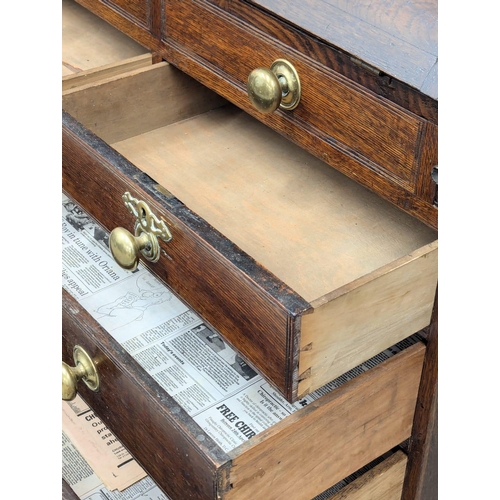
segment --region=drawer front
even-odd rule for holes
[[[109,231],[120,226],[132,231],[134,220],[123,204],[122,196],[126,191],[147,203],[155,214],[167,223],[173,237],[170,243],[161,242],[162,256],[158,263],[149,267],[203,317],[213,325],[285,395],[291,394],[290,371],[295,359],[289,348],[294,344],[290,338],[298,334],[298,314],[310,307],[307,303],[187,208],[161,187],[118,154],[105,143],[90,133],[64,112],[63,125],[63,189]]]
[[[174,53],[168,55],[174,63],[251,114],[293,140],[329,164],[375,191],[435,227],[437,223],[437,211],[432,207],[430,170],[437,162],[437,127],[381,97],[374,95],[326,66],[305,55],[206,2],[174,0],[166,5],[166,19],[165,38],[178,51],[186,54]],[[289,112],[277,111],[269,115],[258,112],[250,104],[246,89],[247,78],[251,71],[259,67],[269,68],[273,61],[282,58],[289,60],[298,71],[303,95],[297,108]],[[429,199],[419,201],[420,194]],[[397,198],[406,193],[404,201]]]
[[[127,17],[129,17],[135,22],[148,30],[150,23],[149,24],[152,0],[103,0],[103,3],[110,6]]]
[[[196,440],[203,432],[175,401],[162,390],[134,361],[67,293],[63,291],[62,323],[63,335],[63,361],[74,367],[73,350],[75,345],[81,346],[94,361],[100,378],[100,389],[98,393],[91,392],[81,381],[77,388],[84,399],[129,450],[148,473],[173,498],[214,499],[216,470],[228,459],[206,435],[202,443]]]
[[[91,392],[81,381],[77,387],[83,398],[137,460],[154,481],[174,500],[189,498],[249,500],[256,498],[272,498],[278,500],[308,500],[379,457],[405,440],[410,436],[425,348],[421,343],[417,343],[320,397],[226,453],[194,421],[68,293],[63,291],[62,309],[63,345],[63,361],[73,366],[72,351],[75,344],[83,347],[94,360],[100,379],[99,392]]]
[[[169,226],[174,238],[168,243],[160,242],[160,259],[149,267],[225,337],[254,366],[291,402],[299,398],[429,324],[437,273],[437,244],[434,231],[408,216],[279,135],[166,62],[155,64],[141,57],[103,68],[95,68],[63,92],[63,107],[76,121],[65,113],[63,140],[63,189],[110,231],[119,226],[133,232],[135,221],[122,200],[125,193],[144,202]],[[96,37],[92,44],[99,47],[100,37]]]

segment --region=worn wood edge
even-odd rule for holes
[[[139,74],[158,71],[165,67],[169,66],[168,62],[163,61],[154,65],[152,64],[140,64],[136,67],[132,66],[131,68],[124,67],[123,71],[112,72],[110,73],[103,72],[102,75],[98,70],[97,73],[96,78],[85,82],[80,85],[63,90],[62,95],[63,98],[71,95],[80,93],[91,88],[97,88],[112,82],[133,77]],[[152,55],[148,54],[150,59]]]
[[[62,110],[63,127],[80,142],[83,147],[93,156],[97,155],[107,163],[118,167],[120,175],[135,183],[138,189],[142,190],[152,197],[159,206],[166,206],[170,213],[175,217],[190,231],[199,239],[214,250],[241,273],[241,278],[261,289],[263,293],[292,316],[300,315],[312,310],[310,304],[245,253],[200,217],[194,213],[173,195],[158,187],[156,183],[105,142],[87,129],[69,114]],[[198,235],[203,231],[203,238]],[[249,270],[252,270],[251,277]]]
[[[438,250],[438,240],[436,240],[419,248],[407,255],[402,257],[379,268],[368,274],[350,282],[311,302],[311,306],[315,309],[319,308],[323,305],[337,298],[365,285],[370,282],[379,278],[420,258]]]
[[[300,370],[298,394],[299,398],[315,390],[382,351],[425,327],[430,323],[435,289],[437,281],[437,248],[411,260],[404,266],[398,266],[392,272],[382,273],[375,279],[346,295],[342,295],[318,308],[313,314],[303,318],[302,324],[301,351],[299,361]]]
[[[437,500],[438,494],[438,377],[438,292],[436,288],[436,295],[431,323],[427,343],[427,347],[417,401],[411,437],[409,443],[409,458],[404,483],[402,500]]]
[[[423,201],[389,179],[380,177],[380,172],[374,171],[373,165],[363,163],[360,159],[346,158],[344,153],[326,137],[312,137],[313,144],[304,144],[296,134],[289,134],[293,131],[289,123],[286,131],[271,124],[278,132],[307,150],[330,165],[361,184],[380,195],[396,206],[433,228],[437,228],[437,208]],[[246,92],[241,86],[229,81],[221,86],[219,81],[215,86],[212,74],[223,80],[225,76],[184,47],[169,39],[159,40],[140,30],[135,26],[122,18],[118,14],[108,7],[93,0],[78,0],[78,2],[115,27],[133,38],[192,76],[199,81],[262,121],[262,114],[246,108]],[[331,153],[321,153],[321,142],[327,146]],[[358,170],[361,166],[370,170],[368,172]],[[227,85],[232,86],[228,95]],[[307,133],[315,133],[306,128]],[[368,178],[364,177],[368,173]]]
[[[151,53],[140,55],[114,63],[68,75],[62,77],[62,89],[63,93],[68,90],[112,77],[116,75],[130,71],[139,68],[152,65],[153,63]]]
[[[385,387],[385,380],[393,380],[394,375],[398,373],[400,382],[410,385],[416,399],[425,349],[423,344],[419,343],[366,372],[286,418],[228,453],[232,460],[230,475],[230,480],[233,487],[224,498],[240,500],[254,498],[260,487],[265,487],[267,495],[273,493],[267,489],[271,484],[277,498],[289,498],[280,496],[291,492],[287,489],[299,478],[297,474],[287,477],[282,477],[290,474],[286,462],[280,472],[280,464],[300,457],[300,466],[307,478],[306,466],[314,476],[314,491],[307,491],[309,496],[318,494],[345,477],[406,439],[410,434],[414,406],[410,403],[414,396],[399,394],[401,405],[396,411],[405,415],[392,416],[401,428],[397,433],[393,426],[382,431],[383,437],[376,432],[369,435],[384,442],[366,444],[368,437],[358,437],[360,452],[352,451],[357,457],[358,463],[354,460],[348,460],[348,466],[340,467],[329,460],[323,460],[320,456],[322,452],[331,454],[332,448],[325,443],[321,428],[326,427],[334,432],[341,432],[329,421],[336,418],[345,418],[343,411],[349,410],[354,412],[361,401],[367,401],[379,393],[377,382]],[[345,437],[349,442],[350,449],[354,439],[350,431]],[[342,460],[346,457],[337,449],[333,455]],[[307,436],[306,428],[312,434],[306,444],[302,442]],[[324,444],[317,446],[313,443],[315,438]],[[365,434],[367,425],[365,421],[361,433]],[[377,426],[378,420],[376,416],[372,423]],[[361,450],[367,455],[360,457]]]
[[[376,466],[359,477],[326,500],[400,500],[403,485],[404,473],[408,459],[403,451],[399,450]]]
[[[438,165],[438,126],[428,122],[424,124],[421,136],[420,143],[422,145],[419,149],[419,154],[420,158],[419,163],[418,175],[415,192],[417,196],[429,203],[433,204],[436,196],[437,185],[432,178],[432,168]]]
[[[274,370],[274,373],[267,373],[265,362],[261,370],[267,379],[277,390],[283,394],[288,394],[290,382],[284,379],[285,369],[285,364],[286,334],[285,323],[284,327],[273,330],[276,339],[269,339],[267,337],[262,339],[265,344],[272,344],[270,340],[282,347],[278,354],[282,361],[282,367],[281,364],[278,371]],[[230,268],[230,272],[235,274],[238,278],[243,287],[247,286],[250,291],[273,310],[272,315],[278,317],[279,324],[284,319],[286,323],[287,315],[286,310],[272,299],[259,288],[252,287],[252,281],[239,274],[237,270]],[[106,160],[102,157],[95,153],[95,149],[85,144],[83,147],[77,137],[73,137],[67,129],[63,128],[63,139],[65,134],[70,138],[63,140],[63,152],[65,143],[72,144],[76,144],[77,151],[82,156],[87,156],[92,161],[99,164],[100,168],[114,168],[113,164],[108,165]],[[119,184],[130,190],[140,198],[145,198],[145,193],[140,186],[147,188],[151,179],[141,175],[135,178],[135,183],[120,172],[113,172],[112,178]],[[224,260],[219,253],[211,251],[208,245],[205,252],[221,265]],[[148,203],[155,213],[161,213],[165,209],[164,205],[156,205],[156,201],[148,199]],[[205,245],[205,240],[195,232],[190,237],[200,245]],[[176,228],[178,224],[178,220],[169,213],[168,222],[172,229]],[[163,276],[158,274],[159,266],[146,265],[152,273],[162,280]],[[203,310],[198,307],[197,312],[200,316],[203,316]],[[217,331],[224,333],[225,329],[221,329],[221,325],[218,324]],[[125,209],[122,211],[126,212],[122,215],[128,223],[128,217]],[[68,193],[72,195],[75,193],[70,186]],[[81,202],[78,197],[72,196],[77,202]],[[234,329],[233,321],[230,319],[230,326]],[[240,345],[240,350],[244,355],[245,350]],[[239,316],[236,316],[236,324],[238,324]],[[247,319],[243,314],[243,320]],[[230,339],[225,338],[232,344]],[[208,319],[207,323],[212,324]],[[168,246],[166,250],[168,254]]]
[[[404,81],[403,76],[409,77],[406,84],[422,92],[423,83],[437,60],[437,47],[427,47],[423,48],[415,44],[414,41],[403,36],[399,36],[384,29],[378,30],[380,40],[370,40],[376,48],[371,55],[363,52],[366,46],[363,42],[375,26],[361,16],[357,16],[341,6],[330,4],[321,15],[333,19],[330,33],[335,39],[328,40],[328,26],[326,22],[323,26],[324,31],[320,34],[321,28],[316,28],[316,33],[301,25],[295,25],[312,37],[320,40],[334,47],[338,50],[350,54],[368,66],[399,81]],[[275,12],[267,8],[260,2],[256,2],[259,8],[280,19],[287,24],[293,24],[284,16],[283,9],[279,12]],[[398,57],[393,53],[384,53],[387,47],[398,46],[401,51],[405,53],[406,58]],[[418,60],[427,63],[417,68],[412,65],[408,66],[408,60]],[[352,29],[352,20],[356,23],[356,27]],[[437,94],[428,96],[437,99]],[[347,33],[343,33],[344,28],[347,27]],[[339,36],[339,32],[344,34]],[[398,64],[393,64],[395,60]]]
[[[309,124],[296,119],[292,120],[285,112],[278,111],[268,116],[256,111],[247,103],[248,97],[245,87],[187,48],[168,38],[165,48],[160,51],[163,58],[216,92],[255,118],[269,126],[277,132],[348,177],[357,182],[430,227],[436,229],[438,224],[437,208],[419,198],[399,184],[385,171],[380,171],[378,167],[354,151],[348,149],[333,138],[329,137]],[[296,126],[300,121],[300,127]]]
[[[71,351],[71,343],[79,343],[89,350],[101,372],[101,384],[104,384],[106,375],[114,377],[118,371],[122,387],[125,379],[127,387],[134,387],[133,391],[141,396],[137,404],[147,406],[147,415],[154,416],[152,427],[168,432],[169,447],[162,446],[163,452],[167,453],[174,444],[178,455],[180,447],[191,457],[187,463],[188,472],[178,471],[175,463],[171,461],[166,473],[161,471],[166,467],[158,468],[159,454],[152,457],[160,476],[151,476],[164,491],[170,494],[179,487],[195,487],[198,493],[192,498],[213,498],[216,488],[215,479],[220,472],[228,467],[227,456],[219,447],[198,425],[133,359],[128,353],[91,318],[85,310],[66,292],[67,296],[63,303],[63,330],[67,328],[66,343],[63,342],[63,360],[72,366]],[[127,434],[127,427],[123,428],[116,422],[121,420],[118,413],[109,413],[114,407],[114,401],[109,408],[107,397],[103,403],[100,396],[96,396],[84,387],[80,387],[82,395],[105,423],[112,428],[115,435],[130,451],[139,464],[151,475],[154,466],[148,467],[149,459],[149,451],[145,450],[142,442]],[[179,474],[172,485],[162,482],[166,474]],[[200,473],[195,486],[190,479],[201,468]],[[116,395],[119,404],[120,396]]]
[[[223,237],[203,220],[194,214],[175,198],[157,190],[154,182],[96,136],[63,111],[63,140],[66,134],[68,142],[76,142],[93,160],[105,165],[112,165],[118,178],[123,177],[125,184],[133,183],[135,190],[139,193],[143,191],[153,198],[152,209],[158,211],[167,209],[170,216],[190,232],[191,236],[221,263],[229,261],[231,266],[223,265],[240,277],[238,279],[257,297],[269,304],[269,307],[275,310],[277,315],[283,316],[287,322],[286,331],[276,331],[280,339],[282,334],[284,349],[296,350],[299,340],[298,325],[295,321],[297,317],[310,311],[310,305],[285,285],[271,275],[250,257],[238,251],[237,247],[231,242]],[[269,374],[261,366],[260,370],[265,379],[291,402],[293,402],[293,382],[288,378],[296,372],[296,359],[283,361],[295,365],[284,369],[275,375]],[[151,271],[156,274],[155,266],[148,266]],[[295,346],[286,345],[287,342],[295,342]],[[250,359],[249,365],[254,365]]]
[[[268,11],[261,6],[242,2],[227,2],[227,0],[210,0],[215,4],[272,36],[312,58],[321,61],[323,65],[330,67],[340,74],[418,115],[437,124],[437,101],[414,87],[382,72],[374,71],[373,67],[360,60],[356,60],[352,55],[326,42],[314,35],[296,26],[277,16],[269,15]]]
[[[400,105],[390,100],[383,96],[376,94],[365,86],[345,77],[330,67],[326,66],[309,55],[298,49],[264,31],[260,28],[240,17],[236,16],[226,9],[221,8],[215,4],[218,2],[208,2],[205,0],[191,0],[196,3],[202,5],[202,8],[212,13],[229,24],[235,26],[244,31],[249,33],[254,37],[265,42],[277,50],[282,50],[286,47],[287,52],[294,56],[294,58],[306,61],[308,66],[326,77],[330,80],[334,80],[341,85],[350,89],[370,100],[375,102],[379,102],[384,108],[388,108],[394,113],[407,119],[422,120],[419,116]],[[167,38],[164,41],[169,45],[173,42],[179,46],[183,46],[173,39]],[[207,65],[211,63],[206,61]]]
[[[93,319],[90,315],[66,290],[62,288],[62,304],[63,316],[74,317],[73,323],[78,322],[79,326],[84,332],[85,336],[91,340],[113,365],[126,369],[121,371],[121,375],[126,377],[140,389],[156,407],[164,419],[168,420],[171,425],[181,433],[194,445],[193,449],[199,448],[203,450],[202,456],[207,463],[216,468],[226,463],[228,459],[227,455],[217,444],[159,384],[139,365],[127,351]],[[205,438],[202,443],[194,437],[202,434]],[[99,339],[104,336],[108,338],[109,346]],[[134,369],[134,374],[130,374],[130,369]]]

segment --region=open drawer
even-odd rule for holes
[[[63,189],[109,230],[122,226],[133,233],[135,221],[121,198],[127,193],[146,204],[168,227],[173,238],[167,243],[159,240],[160,256],[157,263],[144,263],[222,334],[254,366],[290,401],[294,401],[429,324],[437,281],[437,247],[436,232],[402,212],[291,143],[165,62],[112,73],[63,91]]]
[[[400,448],[396,447],[343,479],[313,498],[312,500],[400,500],[407,461],[407,456]],[[75,436],[66,434],[63,424],[63,459],[62,474],[63,500],[76,500],[80,498],[89,498],[89,495],[114,496],[110,491],[115,486],[99,479],[92,466],[97,462],[87,455],[89,447],[82,444],[80,440],[86,433],[76,435],[76,444],[74,440]],[[127,498],[138,498],[143,495],[160,500],[177,500],[177,497],[167,497],[159,491],[158,485],[147,475],[122,490],[122,495]],[[103,423],[101,418],[80,398],[76,405],[63,403],[63,411],[73,415],[71,421],[76,423],[83,418],[96,424],[93,434],[101,437],[98,433],[102,428],[112,432],[110,428]],[[111,476],[110,471],[118,465],[114,462],[108,463],[100,461],[100,472]],[[122,459],[122,465],[130,466],[130,456],[127,452],[127,459]],[[114,440],[119,448],[123,453],[124,448],[117,440],[116,436],[112,434]],[[78,413],[81,409],[81,403],[86,407],[84,413]],[[89,432],[88,426],[84,425],[79,429],[84,428]],[[180,498],[186,498],[188,494],[182,494]],[[86,472],[75,474],[77,470]],[[100,446],[95,441],[93,446]],[[90,482],[88,476],[93,476]]]
[[[227,408],[236,406],[236,399],[232,397],[208,409],[208,416],[202,423],[199,419],[200,412],[189,413],[151,376],[135,361],[143,358],[133,357],[73,297],[62,290],[63,361],[73,366],[73,349],[77,345],[84,349],[94,361],[100,382],[97,393],[90,390],[81,381],[77,391],[136,459],[154,481],[173,499],[243,499],[266,498],[294,500],[309,500],[392,449],[410,436],[425,347],[419,340],[371,368],[338,385],[323,390],[305,406],[297,405],[296,410],[264,430],[253,435],[234,448],[225,445],[228,434],[241,428],[242,416],[226,412]],[[259,385],[260,394],[265,394],[267,384]],[[245,405],[244,392],[239,392],[240,403]]]

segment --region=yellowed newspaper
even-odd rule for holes
[[[146,472],[144,471],[111,431],[79,395],[71,402],[62,401],[62,427],[64,432],[85,459],[107,489],[122,491],[146,476]]]

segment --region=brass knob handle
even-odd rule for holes
[[[142,232],[139,236],[135,236],[125,229],[121,227],[117,227],[110,233],[109,242],[109,247],[115,261],[123,268],[127,270],[134,271],[138,265],[140,256],[143,251],[146,257],[150,256],[152,261],[155,262],[159,259],[159,246],[156,238],[146,232]]]
[[[78,380],[82,380],[92,391],[98,392],[100,383],[96,367],[92,359],[84,349],[77,345],[73,350],[73,358],[75,363],[75,367],[71,367],[62,361],[62,399],[66,401],[72,400],[76,397]]]
[[[149,207],[145,202],[132,197],[128,191],[122,197],[129,212],[135,216],[135,235],[121,227],[115,228],[111,233],[109,239],[109,247],[115,261],[123,268],[130,271],[134,271],[137,267],[141,255],[149,261],[154,263],[158,261],[160,256],[160,246],[157,238],[159,238],[168,243],[172,238],[171,233],[163,220],[159,220],[151,211]]]
[[[247,89],[249,98],[253,106],[258,110],[266,114],[274,112],[279,107],[285,110],[293,110],[298,106],[301,96],[301,86],[299,77],[293,65],[284,59],[278,59],[273,62],[270,69],[264,68],[257,68],[250,73],[247,83]]]

